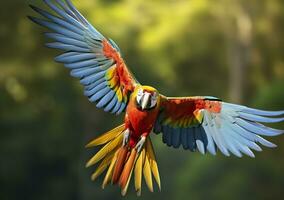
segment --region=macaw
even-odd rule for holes
[[[34,6],[30,7],[45,18],[28,17],[34,22],[49,29],[45,36],[55,41],[45,45],[65,52],[56,57],[55,61],[62,63],[71,70],[71,76],[80,79],[80,83],[84,86],[84,94],[99,108],[111,113],[118,114],[125,113],[124,123],[90,142],[86,147],[103,146],[87,163],[87,167],[100,163],[92,176],[93,181],[106,170],[102,187],[104,188],[108,183],[117,184],[121,187],[122,195],[126,194],[131,177],[134,173],[134,184],[137,195],[141,195],[141,182],[143,176],[150,191],[153,191],[153,178],[161,190],[160,177],[157,162],[150,137],[150,133],[162,134],[162,141],[170,147],[177,148],[182,147],[186,150],[198,151],[202,154],[209,153],[215,155],[218,148],[226,156],[234,155],[241,158],[243,154],[254,157],[252,150],[261,151],[259,144],[272,148],[277,146],[261,136],[274,136],[282,134],[282,130],[271,128],[261,123],[274,123],[284,121],[284,111],[265,111],[244,106],[224,102],[217,98],[208,96],[182,97],[167,97],[161,94],[153,87],[141,85],[134,77],[126,65],[121,55],[119,48],[113,40],[105,38],[97,29],[92,26],[74,6],[70,0],[56,0],[55,3],[49,0],[44,0],[45,4],[52,10],[53,14]]]

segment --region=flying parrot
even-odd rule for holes
[[[161,94],[153,87],[142,85],[138,82],[127,67],[121,55],[120,50],[113,40],[105,38],[97,29],[92,26],[74,6],[70,0],[57,0],[53,2],[49,0],[44,0],[45,4],[54,12],[51,13],[34,6],[30,7],[44,18],[28,17],[34,22],[49,29],[45,36],[54,41],[45,45],[48,47],[58,49],[64,52],[55,58],[55,61],[62,63],[71,70],[71,76],[80,79],[80,83],[84,86],[84,93],[96,106],[116,115],[124,113],[124,123],[90,142],[86,147],[103,146],[87,163],[87,167],[99,164],[92,176],[93,180],[106,171],[102,186],[104,188],[108,183],[116,184],[121,187],[122,195],[126,194],[131,179],[134,175],[134,184],[137,195],[141,195],[141,184],[143,176],[149,190],[153,191],[153,179],[161,190],[160,176],[150,136],[151,132],[162,135],[162,140],[167,146],[177,148],[181,147],[192,152],[198,151],[202,154],[209,153],[215,155],[218,148],[226,156],[234,155],[241,158],[243,154],[254,157],[252,150],[262,151],[260,145],[272,148],[277,146],[261,136],[279,136],[283,131],[266,126],[261,123],[274,123],[284,121],[284,111],[265,111],[244,106],[224,102],[217,98],[208,96],[180,97],[168,97]]]

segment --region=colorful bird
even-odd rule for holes
[[[243,154],[254,157],[252,150],[261,151],[259,144],[272,148],[277,146],[262,137],[263,136],[274,136],[282,134],[283,130],[273,129],[260,123],[274,123],[284,121],[280,116],[284,115],[284,111],[265,111],[223,102],[218,98],[206,96],[188,97],[167,97],[161,94],[153,87],[141,85],[130,72],[121,56],[119,48],[111,39],[107,39],[90,24],[80,13],[69,0],[56,0],[56,4],[49,0],[44,0],[45,4],[52,10],[53,14],[39,8],[30,6],[37,12],[45,18],[43,19],[29,17],[32,21],[49,29],[45,35],[55,41],[45,45],[65,52],[56,57],[56,61],[62,63],[71,70],[71,76],[78,78],[84,87],[84,93],[97,107],[118,115],[125,112],[124,123],[90,142],[87,147],[105,145],[87,162],[87,167],[100,163],[92,176],[93,181],[106,170],[102,187],[104,188],[108,183],[117,184],[121,187],[123,196],[126,194],[131,177],[134,173],[134,182],[137,195],[141,194],[142,175],[150,191],[153,191],[153,178],[161,190],[160,176],[150,136],[151,131],[157,134],[162,133],[162,141],[170,147],[178,148],[182,146],[185,150],[198,151],[203,154],[208,152],[215,155],[218,148],[226,156],[234,155],[241,158]]]

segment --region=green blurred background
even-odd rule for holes
[[[284,1],[280,0],[121,0],[74,0],[74,4],[104,35],[113,39],[120,46],[129,67],[141,83],[154,86],[163,94],[171,96],[192,95],[209,95],[219,97],[227,101],[270,110],[284,109]],[[123,119],[99,110],[84,97],[79,82],[69,76],[68,70],[53,61],[53,57],[60,52],[43,47],[46,40],[41,33],[46,30],[30,22],[25,16],[34,14],[27,4],[44,6],[41,0],[13,0],[0,2],[0,156],[0,200],[24,199],[31,200],[56,200],[123,199],[117,187],[110,186],[103,190],[101,188],[102,179],[92,183],[90,176],[94,169],[85,169],[85,163],[96,150],[88,150],[83,147],[89,140],[121,123]],[[199,154],[169,148],[161,142],[161,135],[152,135],[160,169],[162,184],[162,192],[150,193],[144,185],[141,199],[284,199],[284,135],[271,140],[278,145],[278,149],[267,149],[257,154],[255,159],[245,157],[241,159],[233,157],[226,158],[219,153],[216,157],[209,155],[203,156]],[[132,184],[126,199],[137,199]],[[273,127],[284,129],[283,123]]]

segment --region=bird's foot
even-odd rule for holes
[[[128,143],[129,139],[130,133],[129,129],[126,129],[123,134],[123,146],[124,146]]]
[[[146,137],[145,136],[141,136],[141,137],[138,143],[137,143],[135,148],[136,148],[139,153],[142,149],[146,140]]]

